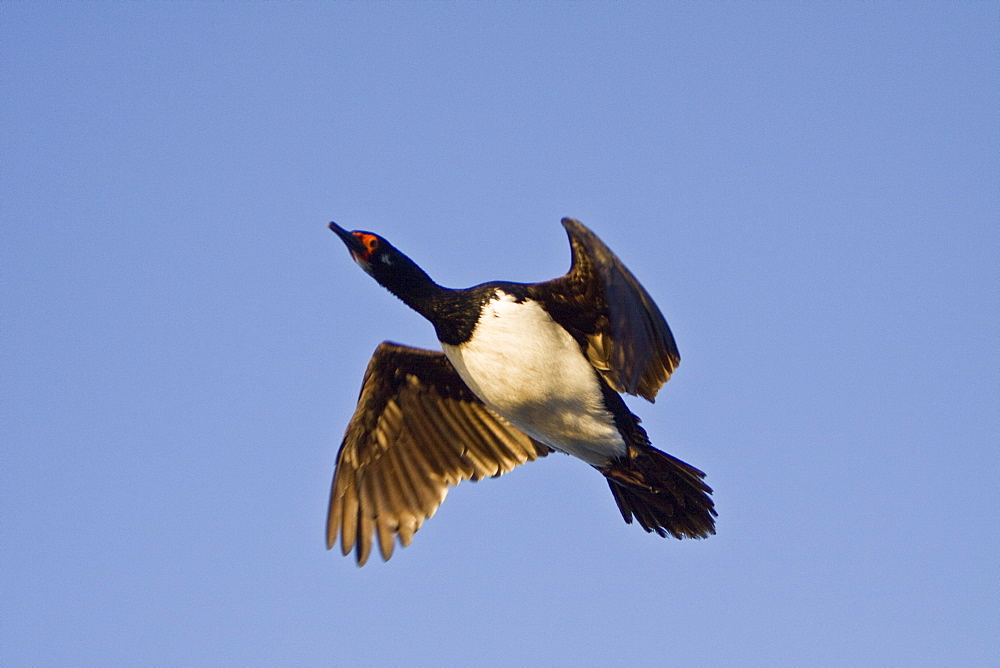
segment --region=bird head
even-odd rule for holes
[[[419,293],[426,289],[437,287],[425,272],[384,238],[379,235],[364,231],[348,231],[331,221],[328,227],[336,233],[347,247],[354,261],[368,274],[384,287],[406,301],[409,296]]]
[[[348,231],[333,222],[329,222],[329,228],[338,235],[347,247],[353,260],[364,270],[378,280],[376,269],[379,265],[392,266],[394,256],[400,253],[381,236],[366,231]]]

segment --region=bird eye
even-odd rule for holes
[[[377,238],[371,236],[366,239],[366,246],[369,251],[370,252],[374,251],[378,246],[378,242]]]

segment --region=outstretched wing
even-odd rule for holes
[[[667,322],[652,298],[620,260],[593,232],[576,220],[565,218],[561,221],[567,232],[572,250],[571,270],[564,276],[540,285],[557,285],[558,289],[545,291],[549,301],[547,305],[554,318],[585,341],[587,357],[614,390],[644,397],[651,402],[680,362],[680,355]]]
[[[448,487],[465,480],[499,476],[528,461],[547,455],[550,449],[529,438],[484,405],[463,382],[443,353],[383,342],[375,351],[366,370],[356,411],[350,421],[339,452],[332,487],[327,527],[327,547],[332,549],[339,532],[344,556],[355,548],[358,565],[364,565],[371,551],[373,534],[377,534],[382,558],[391,558],[396,535],[405,547],[426,519],[432,516],[447,494]]]

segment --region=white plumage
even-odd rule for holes
[[[488,406],[534,439],[595,466],[606,466],[610,457],[625,455],[626,446],[614,423],[613,415],[605,408],[596,370],[582,353],[579,345],[567,331],[553,320],[537,302],[526,300],[518,303],[514,297],[499,289],[485,306],[469,341],[457,346],[442,344],[444,352],[465,383]]]

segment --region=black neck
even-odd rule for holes
[[[485,285],[467,289],[452,289],[443,287],[434,282],[428,274],[400,252],[395,258],[391,271],[380,271],[374,266],[373,277],[387,289],[434,325],[438,339],[443,343],[458,345],[470,339],[483,306],[493,291]]]
[[[433,321],[431,315],[433,311],[432,305],[450,291],[434,282],[427,273],[409,259],[401,254],[395,259],[399,264],[390,272],[372,272],[378,282],[409,306],[422,315]]]

